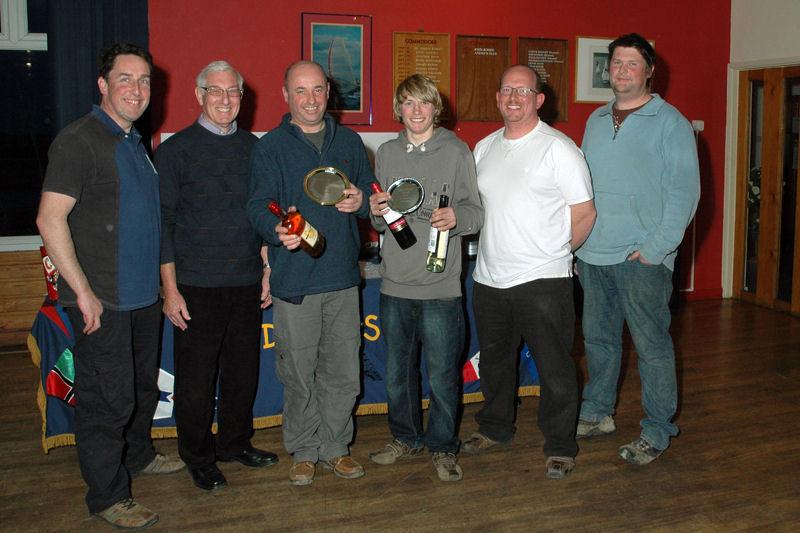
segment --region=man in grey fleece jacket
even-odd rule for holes
[[[448,130],[436,127],[443,105],[434,82],[427,77],[414,74],[399,85],[394,98],[394,110],[405,126],[396,139],[387,142],[379,148],[376,160],[376,176],[384,189],[398,177],[415,177],[425,188],[425,200],[418,210],[405,216],[418,241],[406,250],[402,250],[394,238],[387,236],[382,245],[381,325],[388,348],[386,377],[389,425],[394,440],[381,450],[370,454],[371,460],[379,464],[392,464],[399,458],[415,456],[427,445],[439,478],[444,481],[457,481],[463,477],[455,456],[460,446],[456,425],[459,391],[460,364],[465,336],[461,292],[461,236],[476,233],[483,223],[483,212],[478,193],[474,160],[466,144]],[[444,272],[436,273],[426,270],[427,240],[431,226],[441,231],[449,230],[450,236]],[[428,431],[422,429],[419,382],[420,345],[427,364],[431,396]],[[385,231],[387,226],[383,218],[389,193],[381,192],[369,197],[373,226],[379,231]],[[450,196],[450,206],[438,208],[440,195]]]

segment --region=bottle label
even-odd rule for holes
[[[447,255],[447,250],[449,239],[449,230],[439,232],[439,236],[437,245],[436,250],[436,255],[438,259],[445,259]]]
[[[386,223],[391,226],[395,222],[399,220],[397,219],[402,219],[402,214],[396,211],[389,209],[383,216]]]
[[[317,230],[306,221],[304,229],[300,235],[301,239],[305,242],[312,247],[317,243],[319,236]]]
[[[388,223],[390,230],[394,233],[402,230],[407,227],[407,223],[405,219],[401,215],[401,217],[393,222]]]
[[[432,226],[431,226],[428,243],[427,250],[429,253],[433,254],[437,252],[437,242],[438,230]]]

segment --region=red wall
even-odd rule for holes
[[[692,298],[721,298],[721,254],[727,62],[729,56],[730,0],[675,0],[668,2],[633,0],[584,1],[560,0],[547,3],[421,0],[390,1],[344,0],[295,1],[253,0],[149,0],[150,46],[160,73],[152,103],[156,132],[180,130],[196,118],[199,109],[193,95],[194,76],[207,62],[225,58],[244,74],[247,92],[243,106],[243,124],[255,131],[266,131],[275,126],[286,109],[281,93],[282,76],[287,65],[301,57],[301,12],[372,15],[372,46],[373,126],[354,126],[357,131],[385,132],[399,130],[399,124],[392,120],[392,31],[425,31],[451,34],[452,93],[455,97],[455,38],[456,34],[510,36],[515,59],[517,36],[567,39],[569,43],[570,75],[568,121],[554,124],[580,144],[586,119],[597,104],[573,104],[575,36],[614,37],[634,30],[655,42],[658,56],[655,89],[691,120],[704,120],[706,129],[700,136],[702,196],[696,221],[694,292],[686,295]],[[455,131],[471,146],[501,123],[455,122]],[[683,265],[683,286],[689,287],[689,261]],[[684,242],[685,258],[692,252]]]

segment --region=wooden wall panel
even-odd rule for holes
[[[0,252],[0,346],[21,345],[26,343],[27,336],[36,314],[46,294],[46,290],[40,253],[36,251],[27,251],[23,252]]]

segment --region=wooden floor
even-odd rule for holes
[[[292,487],[286,479],[291,458],[282,450],[280,428],[257,431],[252,441],[256,446],[281,452],[278,466],[252,470],[237,464],[222,464],[230,486],[212,494],[195,489],[185,471],[169,476],[136,478],[133,488],[136,499],[160,513],[159,531],[735,531],[739,530],[800,531],[800,319],[738,302],[713,301],[685,304],[675,316],[674,329],[679,365],[680,408],[677,421],[682,433],[663,456],[647,467],[629,466],[616,455],[618,446],[638,436],[639,383],[634,356],[628,356],[616,419],[617,434],[581,443],[575,473],[563,482],[544,478],[541,436],[536,426],[537,398],[524,398],[519,411],[517,437],[512,445],[480,456],[460,455],[465,479],[458,483],[440,483],[427,457],[382,467],[368,463],[367,453],[382,446],[389,436],[385,416],[360,417],[353,455],[367,466],[367,476],[358,480],[341,480],[325,470],[310,487]],[[37,372],[25,354],[1,354],[0,531],[111,531],[110,527],[88,516],[74,448],[59,448],[44,456],[40,443],[40,420],[33,393]],[[461,432],[462,439],[474,430],[476,405],[466,406]],[[156,441],[160,451],[175,453],[175,440]],[[581,345],[577,343],[576,357],[584,368]]]

